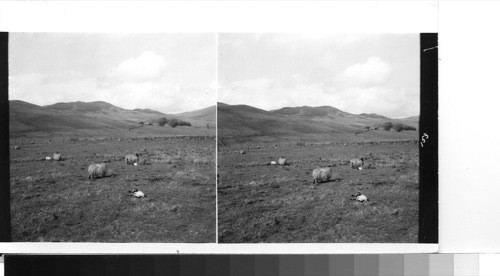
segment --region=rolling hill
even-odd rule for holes
[[[175,114],[166,114],[150,109],[138,109],[130,110],[118,107],[102,101],[92,102],[80,102],[58,103],[45,106],[41,106],[18,100],[13,100],[9,102],[10,113],[9,128],[11,138],[24,137],[80,136],[85,137],[128,136],[173,135],[214,135],[215,131],[206,130],[206,123],[215,121],[215,106],[211,107],[214,114],[209,114],[210,107],[203,111],[193,111],[192,114],[198,114],[197,118]],[[146,125],[137,129],[140,121],[146,122],[152,122],[163,116],[170,118],[177,118],[191,123],[193,127],[162,127]]]
[[[311,107],[307,106],[297,107],[285,107],[280,109],[268,111],[245,105],[230,105],[219,102],[217,106],[218,138],[226,142],[269,141],[289,140],[320,141],[335,139],[344,141],[363,140],[408,139],[417,139],[418,131],[406,131],[398,132],[394,131],[374,130],[385,122],[403,123],[418,129],[418,116],[402,119],[393,119],[376,114],[352,114],[329,106]],[[366,132],[366,126],[372,129]]]

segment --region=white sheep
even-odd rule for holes
[[[356,195],[352,195],[350,196],[354,198],[351,198],[351,200],[356,200],[360,202],[365,202],[369,201],[367,197],[364,195],[363,195],[359,192],[357,192]]]
[[[282,157],[281,156],[278,160],[278,164],[281,165],[286,165],[286,158]]]
[[[275,161],[271,161],[270,164],[273,165],[277,165],[277,162]]]
[[[130,195],[131,196],[135,196],[133,197],[139,198],[146,197],[146,195],[141,191],[140,191],[136,188],[135,188],[131,191],[129,191]]]
[[[327,182],[328,181],[331,179],[333,173],[332,172],[331,168],[327,168],[329,167],[325,168],[318,168],[313,170],[312,175],[313,179],[313,183]]]
[[[89,177],[89,179],[104,177],[106,176],[107,172],[107,167],[105,163],[102,163],[98,164],[91,164],[88,169]]]
[[[49,156],[45,157],[45,160],[50,161],[51,159],[51,157],[47,157]]]
[[[135,155],[131,154],[126,155],[125,158],[127,164],[133,164],[138,162],[139,158],[139,154],[136,153]]]
[[[364,158],[359,158],[361,159],[352,159],[350,160],[350,164],[351,168],[356,169],[361,169],[361,167],[364,163]]]
[[[53,154],[53,160],[58,161],[62,160],[61,159],[61,154],[57,152]]]

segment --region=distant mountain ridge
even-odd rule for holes
[[[275,110],[268,111],[245,105],[230,105],[223,103],[218,103],[217,107],[218,125],[218,136],[223,139],[228,138],[242,140],[251,137],[273,137],[277,139],[315,139],[319,140],[332,139],[348,140],[353,139],[411,139],[418,136],[418,131],[404,131],[399,134],[394,131],[374,130],[385,122],[402,123],[418,128],[418,116],[411,117],[407,120],[395,119],[372,113],[352,114],[330,106],[324,106],[312,107],[308,106],[292,107],[285,107]],[[372,130],[366,132],[368,128]]]
[[[182,115],[172,114],[167,114],[147,108],[130,110],[115,106],[104,101],[86,102],[61,102],[50,105],[41,106],[18,100],[11,100],[9,104],[10,112],[9,128],[11,137],[28,136],[76,135],[85,136],[107,136],[112,135],[116,136],[131,135],[159,135],[170,134],[175,135],[190,134],[194,135],[207,133],[201,129],[206,127],[206,122],[215,122],[215,105],[213,114],[196,110],[191,112],[198,112],[197,118]],[[147,127],[138,128],[133,132],[129,131],[139,126],[139,122],[155,122],[159,117],[175,118],[190,122],[194,126],[190,129],[179,127],[174,129],[169,127]]]

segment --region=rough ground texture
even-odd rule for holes
[[[82,141],[23,144],[19,150],[11,149],[10,158],[11,192],[12,238],[15,242],[41,241],[80,242],[216,242],[215,197],[215,140],[190,140],[178,139],[174,140],[144,141]],[[90,163],[106,162],[108,169],[108,176],[104,178],[89,180],[87,170]],[[139,166],[127,165],[124,159],[125,154],[140,153]],[[133,198],[126,193],[136,187],[146,194],[146,198]],[[63,161],[45,161],[45,156],[51,156],[57,151],[62,154]]]
[[[418,143],[402,144],[395,143],[374,145],[324,145],[298,146],[291,143],[289,147],[277,148],[271,147],[247,150],[246,154],[242,155],[235,149],[227,150],[221,149],[218,153],[218,208],[219,242],[224,243],[299,243],[416,243],[418,236],[418,199],[419,189],[418,163]],[[335,177],[327,183],[313,184],[312,174],[314,168],[331,166]],[[366,160],[362,170],[352,169],[349,165],[349,159],[364,157]],[[350,200],[352,195],[358,191],[367,196],[370,202],[363,203]],[[289,164],[285,166],[269,165],[272,160],[276,160],[281,156],[286,157]]]

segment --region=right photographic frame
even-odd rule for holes
[[[438,90],[437,65],[438,61],[437,34],[312,34],[218,33],[218,50],[217,159],[218,243],[438,243],[438,129],[437,124]]]

